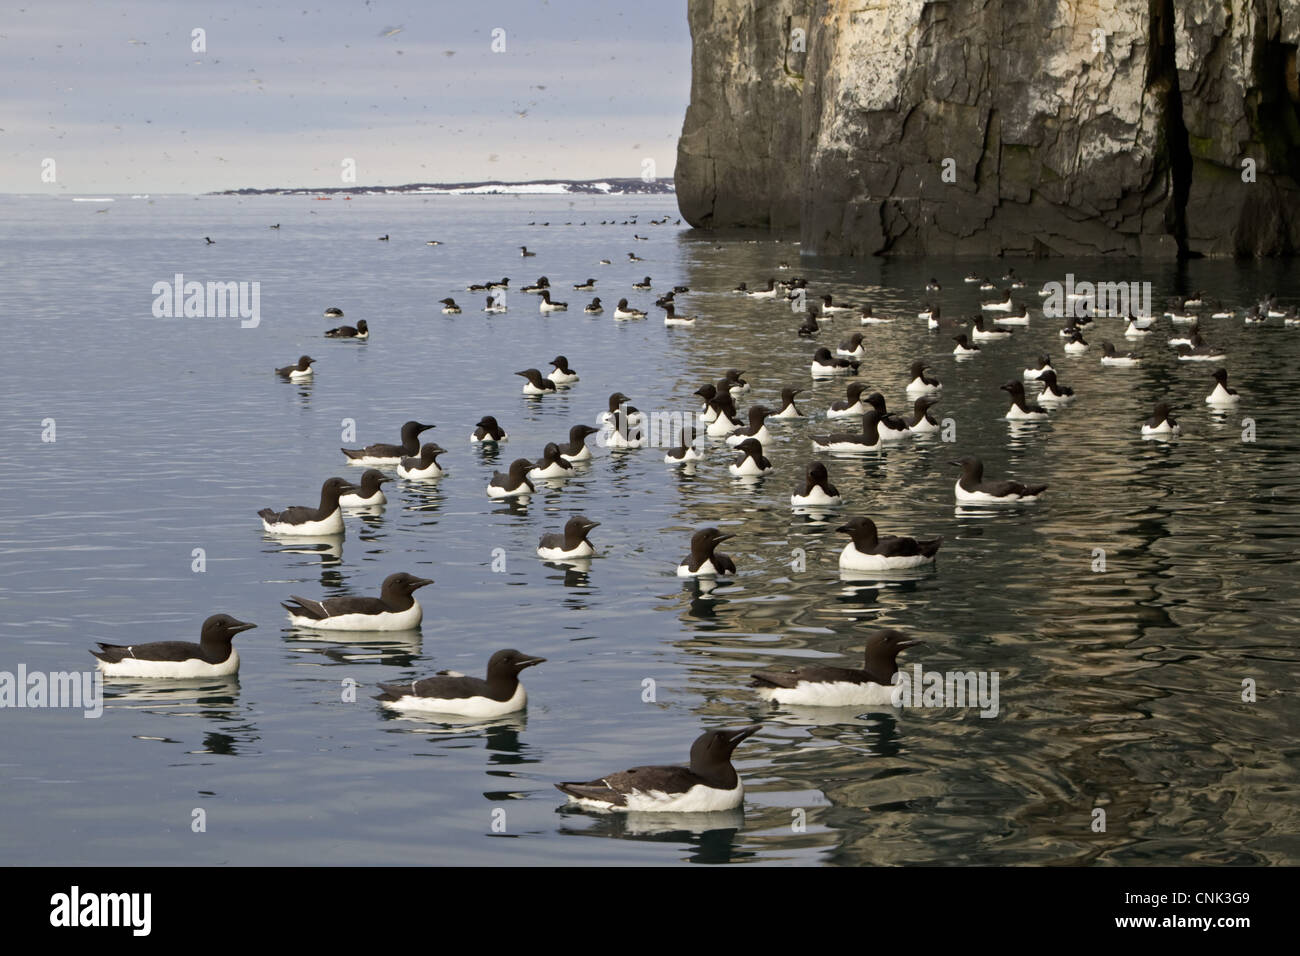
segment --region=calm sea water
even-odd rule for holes
[[[0,856],[6,864],[518,864],[1295,863],[1300,855],[1295,559],[1300,499],[1299,330],[1205,321],[1244,400],[1226,417],[1207,410],[1211,366],[1175,361],[1167,320],[1143,343],[1140,370],[1102,369],[1098,350],[1063,358],[1056,322],[1041,319],[959,367],[948,340],[914,318],[932,275],[947,315],[967,313],[980,296],[960,279],[970,269],[1000,276],[1008,262],[800,260],[795,244],[707,238],[647,221],[676,211],[672,197],[296,198],[168,197],[100,203],[0,198],[0,267],[6,290],[0,514],[0,671],[87,669],[92,644],[195,638],[205,616],[222,610],[260,626],[236,639],[244,664],[237,681],[109,684],[101,719],[68,710],[0,710]],[[807,368],[813,349],[858,329],[842,316],[817,344],[797,339],[790,309],[725,294],[775,275],[805,274],[814,288],[900,319],[869,329],[864,378],[902,410],[909,361],[926,356],[946,386],[937,412],[956,421],[957,442],[923,441],[865,460],[830,461],[848,513],[873,516],[884,532],[946,537],[936,571],[905,582],[850,581],[838,572],[839,522],[792,515],[787,496],[812,454],[808,439],[845,383],[812,384]],[[490,472],[593,419],[616,389],[644,410],[693,410],[692,390],[730,367],[744,368],[760,401],[795,383],[812,421],[773,425],[775,475],[748,487],[728,477],[721,450],[688,475],[663,465],[661,450],[598,454],[583,474],[514,508],[484,496]],[[1001,710],[863,708],[847,712],[769,707],[745,686],[753,669],[814,660],[856,667],[865,633],[894,625],[926,641],[902,658],[930,669],[998,672]],[[429,485],[395,482],[383,514],[350,518],[340,553],[290,546],[262,535],[257,509],[314,502],[323,478],[349,472],[339,452],[344,419],[355,420],[358,444],[391,440],[406,418],[435,422],[448,477]],[[748,790],[744,812],[702,818],[626,819],[569,812],[552,784],[646,763],[681,762],[703,728],[765,724],[736,754]],[[466,727],[392,717],[372,700],[376,683],[454,669],[479,674],[489,653],[506,646],[549,658],[524,676],[532,700],[525,716]],[[1292,264],[1028,262],[1011,263],[1030,285],[1076,277],[1152,282],[1155,298],[1202,288],[1240,309],[1267,291],[1300,301]],[[420,633],[341,638],[292,629],[278,603],[290,594],[372,593],[398,569],[432,578]],[[236,319],[153,319],[153,285],[179,273],[199,281],[260,281],[261,325],[245,330]],[[952,457],[980,454],[991,473],[1051,483],[1038,506],[971,517],[954,509]],[[1046,425],[1012,430],[999,386],[1046,350],[1080,398]],[[711,523],[730,530],[739,576],[710,593],[673,576],[693,530]],[[578,512],[597,520],[599,555],[584,574],[546,565],[533,554],[537,539]],[[512,294],[510,314],[487,319],[465,285],[507,275],[515,288],[545,273],[574,311],[542,318],[532,297]],[[540,402],[523,397],[514,370],[546,363],[566,353],[582,382]],[[649,273],[657,290],[684,283],[695,329],[667,329],[634,281]],[[624,295],[653,314],[640,324],[581,314],[590,294],[567,290],[591,275],[607,308]],[[1179,408],[1185,435],[1173,443],[1142,442],[1137,427],[1161,396]],[[328,305],[372,325],[368,344],[322,339]],[[494,456],[466,439],[481,414],[496,414],[512,437]],[[305,352],[319,359],[312,385],[286,384],[271,372]],[[451,294],[466,310],[443,317],[435,301]],[[1117,320],[1088,338],[1122,341]],[[56,442],[42,442],[43,420],[55,419]]]

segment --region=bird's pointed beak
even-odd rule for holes
[[[249,622],[240,622],[238,621],[233,624],[228,626],[228,630],[232,633],[237,633],[256,628],[256,624]]]
[[[412,590],[434,583],[435,582],[431,579],[414,578],[412,582]]]
[[[728,733],[729,742],[733,748],[745,739],[751,736],[761,730],[763,725],[758,724],[745,727]]]
[[[714,544],[736,537],[736,534],[719,534],[714,540]]]
[[[910,640],[899,642],[898,646],[900,650],[923,644],[925,643],[923,640],[917,639]]]
[[[959,460],[953,460],[948,463],[951,465],[960,467],[963,463]]]
[[[546,658],[530,658],[517,662],[517,667],[521,669],[537,665],[546,662]]]

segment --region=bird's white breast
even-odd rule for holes
[[[296,524],[281,522],[272,522],[262,519],[263,526],[266,531],[273,534],[288,535],[327,535],[344,533],[344,523],[341,510],[337,508],[324,519]]]
[[[328,617],[322,620],[318,620],[290,613],[291,623],[307,628],[328,630],[367,631],[392,631],[412,629],[422,622],[422,609],[418,601],[413,603],[412,607],[400,612],[387,611],[375,614],[351,613]]]
[[[152,661],[129,657],[114,663],[99,661],[99,668],[106,676],[175,679],[230,676],[238,673],[240,662],[238,654],[233,648],[226,661],[216,664],[210,664],[199,658],[193,658],[182,661]]]
[[[501,716],[524,709],[527,702],[527,696],[522,683],[518,683],[513,696],[504,702],[481,696],[462,698],[441,698],[404,695],[395,701],[382,701],[386,708],[412,713],[444,714],[475,718],[489,718]]]

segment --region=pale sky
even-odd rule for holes
[[[344,186],[343,161],[355,160],[357,186],[500,179],[638,177],[651,159],[657,176],[670,176],[689,92],[690,41],[684,0],[455,0],[335,0],[195,3],[184,0],[8,0],[0,24],[0,193],[203,192],[228,188]],[[195,29],[205,30],[206,51],[193,50]]]

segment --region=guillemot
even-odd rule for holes
[[[349,464],[366,465],[394,465],[400,463],[402,458],[413,456],[419,451],[419,434],[436,426],[412,420],[404,423],[401,429],[402,444],[376,443],[361,449],[340,449],[350,460]]]
[[[1011,394],[1011,406],[1004,417],[1008,420],[1043,421],[1048,419],[1049,415],[1046,409],[1035,403],[1031,403],[1027,401],[1023,384],[1020,380],[1011,380],[998,388]]]
[[[813,435],[812,439],[814,446],[821,449],[835,452],[858,453],[881,450],[882,444],[878,431],[879,415],[874,408],[868,408],[863,415],[862,431],[858,433],[833,433],[829,435]]]
[[[582,515],[575,515],[566,522],[563,532],[546,534],[540,538],[537,553],[541,558],[555,560],[590,557],[596,553],[594,547],[588,539],[589,532],[601,523],[595,522]]]
[[[575,371],[570,368],[567,357],[563,355],[557,355],[551,362],[552,370],[547,376],[555,385],[565,386],[570,385],[579,381],[579,377]]]
[[[523,377],[527,380],[522,389],[523,395],[538,396],[557,393],[557,385],[553,380],[543,377],[537,368],[529,368],[512,374]]]
[[[599,433],[601,429],[585,424],[579,424],[571,427],[568,442],[560,444],[561,455],[570,462],[591,460],[592,456],[590,448],[586,445],[585,440],[588,436]]]
[[[442,671],[433,677],[400,683],[380,681],[378,685],[384,692],[376,697],[385,708],[405,712],[441,714],[484,719],[500,717],[526,708],[527,695],[518,677],[522,670],[545,662],[545,658],[529,656],[512,648],[495,652],[488,662],[485,680]]]
[[[772,443],[772,437],[766,428],[764,423],[766,418],[771,414],[771,409],[763,405],[752,405],[748,411],[748,425],[737,429],[727,436],[726,440],[729,445],[738,447],[747,439],[755,439],[763,445],[768,445]]]
[[[904,536],[880,536],[873,521],[866,517],[856,517],[835,530],[847,534],[852,538],[839,555],[839,566],[847,570],[878,571],[911,570],[934,562],[943,538],[921,540]]]
[[[418,626],[422,619],[422,608],[413,596],[413,591],[434,582],[402,572],[389,575],[383,582],[380,597],[346,596],[327,598],[323,602],[293,595],[281,605],[289,612],[290,622],[298,626],[324,630],[378,631],[408,630]]]
[[[789,386],[782,388],[780,410],[770,416],[776,419],[793,419],[805,417],[795,404],[795,396],[804,390],[800,388]]]
[[[403,457],[396,468],[398,476],[406,479],[419,480],[440,477],[444,474],[444,470],[436,459],[440,454],[445,453],[445,449],[435,443],[427,443],[422,446],[419,456]]]
[[[1231,405],[1239,403],[1239,395],[1236,390],[1228,386],[1228,374],[1225,368],[1219,368],[1212,373],[1212,377],[1216,382],[1216,386],[1210,395],[1205,398],[1205,403],[1213,405]]]
[[[381,485],[392,480],[376,469],[368,469],[362,474],[361,479],[355,486],[356,490],[340,497],[339,504],[345,507],[369,507],[385,505],[388,501],[382,490]]]
[[[919,360],[912,363],[909,372],[909,381],[905,391],[910,395],[938,392],[944,387],[937,378],[927,374],[928,365],[924,362]]]
[[[355,338],[361,340],[368,339],[368,325],[367,320],[363,319],[358,321],[355,327],[346,325],[337,327],[327,330],[324,334],[325,337],[337,338]]]
[[[736,573],[736,567],[733,560],[728,556],[715,551],[716,545],[736,535],[721,532],[716,528],[704,528],[692,535],[689,554],[677,568],[677,576],[682,577],[711,576]]]
[[[673,812],[702,813],[736,809],[743,803],[744,786],[731,763],[732,754],[739,743],[762,728],[760,724],[736,730],[718,730],[707,732],[696,739],[691,748],[689,766],[644,766],[606,775],[588,782],[566,782],[554,784],[574,803],[585,808],[613,812]]]
[[[764,456],[762,443],[754,438],[747,438],[737,443],[736,448],[739,453],[735,459],[728,466],[729,474],[735,477],[749,477],[765,475],[772,471],[773,467],[769,459]]]
[[[475,429],[472,433],[469,440],[473,443],[500,443],[508,440],[508,434],[498,423],[494,416],[487,415],[481,418],[476,424]]]
[[[955,486],[955,497],[958,502],[973,503],[1009,503],[1035,501],[1049,485],[1045,484],[1026,485],[1012,480],[994,481],[985,481],[983,475],[984,465],[978,457],[967,456],[949,463],[962,468],[962,474]]]
[[[846,387],[846,395],[844,399],[834,401],[827,410],[827,417],[831,419],[857,417],[864,414],[868,406],[861,401],[861,396],[869,386],[862,382],[853,382]]]
[[[288,535],[330,535],[344,533],[344,524],[339,502],[343,495],[357,491],[356,487],[344,479],[333,477],[325,481],[321,487],[320,502],[317,507],[303,506],[291,506],[280,512],[265,508],[258,511],[265,531],[273,534]]]
[[[897,672],[896,656],[903,650],[921,643],[917,640],[910,640],[895,629],[878,630],[867,637],[862,669],[853,669],[822,665],[808,665],[784,670],[770,669],[752,673],[753,686],[757,688],[759,697],[781,704],[800,706],[884,706],[892,703],[893,686]]]
[[[202,625],[200,642],[165,641],[125,646],[97,642],[100,650],[90,652],[98,661],[98,669],[108,676],[135,678],[201,678],[230,676],[238,672],[240,659],[231,642],[233,635],[256,627],[254,623],[243,622],[225,614],[216,614],[207,618]]]
[[[308,355],[302,355],[296,364],[275,369],[277,375],[288,380],[295,381],[307,379],[313,376],[312,364],[316,361]]]
[[[795,507],[807,507],[811,506],[832,507],[841,505],[843,500],[837,488],[830,482],[827,469],[824,464],[818,461],[813,461],[807,466],[803,485],[796,486],[791,496],[791,505]]]
[[[527,475],[534,465],[530,460],[521,458],[513,461],[506,473],[495,471],[486,491],[489,498],[506,498],[527,496],[535,492],[535,486]]]
[[[1181,427],[1171,413],[1171,408],[1166,402],[1160,402],[1155,405],[1152,414],[1148,420],[1142,424],[1140,433],[1144,436],[1173,437],[1181,434]]]
[[[561,478],[571,476],[574,472],[573,465],[562,456],[560,448],[557,443],[552,442],[545,445],[542,458],[537,461],[527,473],[527,477],[532,480]]]

